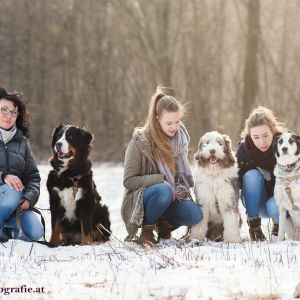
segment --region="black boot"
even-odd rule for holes
[[[10,229],[6,227],[0,227],[0,243],[4,243],[8,241],[10,237],[11,238],[12,237],[11,234],[11,229]]]
[[[248,218],[247,221],[249,228],[249,232],[251,240],[252,241],[265,241],[266,239],[261,229],[261,219],[259,218]]]

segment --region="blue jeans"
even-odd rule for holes
[[[191,200],[177,200],[173,203],[173,192],[171,188],[168,184],[163,183],[159,184],[156,184],[145,189],[143,198],[144,202],[144,225],[153,225],[157,223],[159,219],[167,220],[169,224],[175,228],[182,226],[191,226],[199,223],[203,216],[200,207],[195,203]]]
[[[7,184],[0,185],[0,237],[5,239],[14,238],[23,240],[28,241],[35,241],[40,239],[44,235],[44,230],[42,225],[35,213],[30,210],[27,210],[21,213],[20,218],[21,227],[25,234],[25,236],[19,232],[18,226],[16,222],[16,214],[15,212],[19,205],[22,198],[22,193],[14,189],[10,189]]]
[[[243,177],[242,197],[242,202],[246,209],[246,213],[249,218],[262,217],[272,218],[277,225],[279,222],[279,212],[274,196],[269,198],[266,192],[265,188],[264,177],[259,171],[255,169],[250,169]]]

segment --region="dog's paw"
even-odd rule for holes
[[[202,241],[198,239],[192,238],[189,239],[185,241],[181,241],[182,248],[183,247],[191,247],[191,248],[195,247],[199,247],[203,245],[204,241],[202,239]]]
[[[275,242],[280,242],[284,241],[284,235],[283,237],[279,236],[271,236],[271,237],[270,241]]]
[[[231,238],[225,239],[224,237],[224,243],[241,243],[242,241],[243,240],[239,237],[237,238]]]
[[[242,240],[239,234],[234,234],[236,235],[224,235],[224,243],[241,243],[242,241]]]

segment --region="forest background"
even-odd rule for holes
[[[184,120],[191,136],[191,155],[195,150],[200,137],[205,131],[216,130],[231,136],[234,150],[245,120],[252,108],[258,105],[264,105],[272,109],[286,126],[299,133],[300,125],[298,121],[300,98],[300,0],[99,0],[0,0],[0,85],[10,90],[21,91],[29,100],[32,117],[31,140],[36,158],[45,162],[50,155],[51,134],[55,126],[61,123],[83,126],[94,133],[94,144],[93,159],[97,161],[121,161],[124,157],[124,152],[133,132],[134,127],[144,125],[150,98],[158,84],[171,89],[167,91],[186,104],[187,111]]]

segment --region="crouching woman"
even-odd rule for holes
[[[142,230],[137,242],[141,244],[148,244],[153,245],[158,242],[154,234],[154,228],[158,230],[158,239],[170,239],[171,231],[181,226],[191,226],[198,223],[202,218],[202,213],[200,209],[192,200],[190,196],[190,189],[193,185],[193,179],[187,157],[189,138],[188,132],[181,121],[184,111],[183,105],[173,97],[165,94],[159,87],[152,97],[146,123],[144,127],[136,130],[126,150],[124,165],[124,179],[125,193],[121,209],[123,218],[129,235],[125,240],[132,240],[141,226]]]
[[[272,147],[274,138],[287,130],[282,124],[278,122],[273,112],[265,107],[259,106],[253,110],[245,122],[245,126],[241,134],[242,138],[237,149],[237,157],[239,168],[239,176],[242,193],[242,202],[246,209],[247,219],[251,241],[264,241],[266,238],[261,228],[261,217],[266,218],[270,218],[273,220],[272,235],[277,237],[278,233],[279,211],[274,196],[275,177],[273,172],[276,163],[276,159]]]
[[[40,192],[40,176],[28,139],[28,131],[29,127],[27,106],[22,96],[17,93],[8,93],[4,88],[0,88],[0,241],[4,242],[11,238],[19,239],[29,241],[35,241],[40,239],[43,235],[43,227],[39,219],[32,210],[38,199]]]

